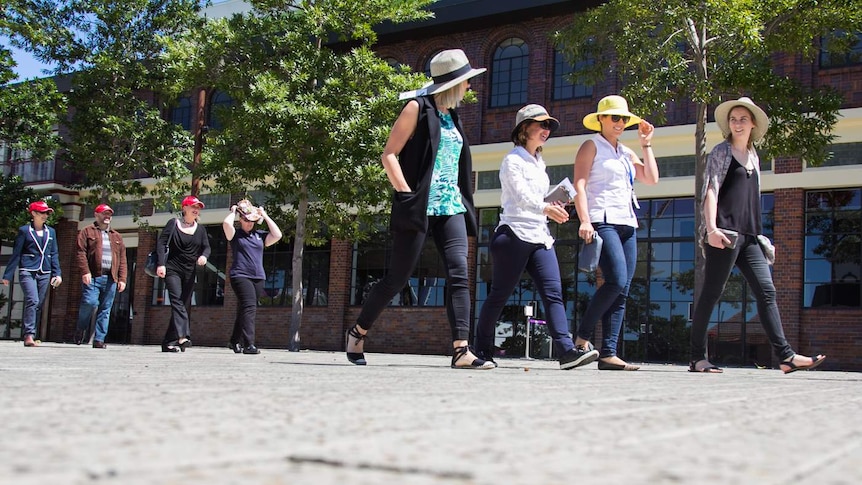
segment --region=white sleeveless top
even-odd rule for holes
[[[586,186],[589,217],[591,223],[606,223],[638,227],[637,219],[633,208],[633,184],[636,174],[632,158],[633,152],[618,141],[616,150],[601,134],[597,134],[592,138],[597,150]]]

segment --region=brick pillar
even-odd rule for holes
[[[147,275],[144,270],[148,254],[155,248],[157,232],[139,226],[138,231],[138,248],[134,266],[135,270],[134,274],[129,274],[128,279],[134,278],[135,295],[131,296],[133,313],[129,340],[132,345],[160,343],[160,339],[154,339],[148,329],[151,324],[152,314],[150,302],[152,295],[153,278]],[[128,266],[132,267],[131,261]]]
[[[46,306],[42,311],[48,313],[47,323],[41,334],[41,338],[56,342],[71,341],[76,325],[81,292],[80,282],[81,275],[74,262],[76,256],[78,225],[77,221],[62,219],[53,226],[56,231],[61,273],[63,281],[60,287],[49,289],[50,307]]]
[[[787,340],[796,351],[803,352],[799,347],[801,310],[803,303],[803,284],[802,280],[804,255],[804,240],[801,236],[804,232],[804,217],[800,217],[804,212],[804,190],[797,188],[792,189],[780,189],[774,192],[774,237],[776,244],[776,260],[773,270],[773,279],[776,284],[777,300],[784,330]]]

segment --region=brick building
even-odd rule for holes
[[[590,136],[580,122],[601,97],[621,90],[613,81],[593,87],[570,85],[562,76],[571,68],[556,52],[548,34],[567,25],[574,13],[598,2],[475,0],[445,0],[434,3],[436,18],[425,23],[383,28],[376,49],[379,56],[424,72],[432,56],[444,48],[462,47],[474,65],[489,71],[471,81],[479,100],[460,109],[473,154],[480,236],[471,243],[474,318],[487,293],[490,264],[487,245],[498,219],[500,194],[497,168],[512,144],[508,141],[516,110],[525,103],[542,103],[562,124],[543,152],[552,181],[570,175],[576,149]],[[831,162],[815,169],[796,159],[763,160],[763,218],[779,252],[774,274],[785,331],[791,344],[801,353],[828,353],[827,369],[862,370],[862,308],[860,304],[862,267],[862,48],[860,42],[855,53],[842,60],[822,58],[813,64],[791,56],[778,57],[776,68],[813,86],[829,85],[845,95]],[[657,128],[653,143],[663,176],[658,186],[637,186],[641,202],[638,270],[633,284],[620,352],[626,359],[681,363],[688,359],[688,330],[693,291],[684,284],[694,264],[694,107],[683,100],[668,104],[668,124]],[[367,286],[384,273],[388,256],[385,233],[366,244],[335,240],[306,252],[305,305],[301,334],[303,349],[343,350],[345,330],[355,321]],[[365,349],[370,352],[445,354],[451,352],[439,258],[429,244],[410,284],[377,321]],[[195,345],[227,345],[236,301],[223,273],[230,263],[220,224],[235,195],[206,193],[202,222],[209,226],[214,250],[210,266],[201,275],[191,316]],[[774,365],[747,288],[736,273],[710,324],[710,354],[725,365]],[[71,262],[76,229],[92,222],[91,209],[80,206],[77,193],[64,187],[62,177],[30,179],[36,188],[62,200],[68,218],[57,227],[66,284],[54,291],[42,325],[43,340],[71,341],[80,292]],[[126,296],[117,298],[108,341],[141,344],[159,344],[171,310],[164,304],[161,284],[137,269]],[[267,253],[267,295],[258,311],[257,338],[259,347],[287,347],[290,312],[290,244],[282,243]],[[586,300],[592,295],[598,282],[576,270],[578,242],[575,223],[553,227],[572,329],[577,325]],[[498,347],[508,356],[524,355],[525,307],[539,299],[526,275],[498,324]],[[124,207],[118,207],[113,226],[124,233],[130,260],[142,265],[154,243],[156,234],[138,227]],[[547,357],[549,352],[543,327],[538,325],[530,331],[530,356]],[[196,108],[193,96],[179,102],[170,116],[193,127]],[[173,216],[145,202],[144,219],[152,228],[161,228]],[[721,140],[717,126],[708,123],[708,148]],[[241,2],[221,2],[219,9],[242,8]],[[635,135],[626,133],[622,141],[632,143]],[[14,337],[14,330],[6,328],[4,337]],[[226,102],[216,94],[212,103]]]

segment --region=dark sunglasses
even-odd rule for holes
[[[613,115],[609,115],[613,123],[618,123],[621,119],[624,123],[628,123],[631,119],[630,116]]]
[[[39,214],[49,214],[49,211],[33,211]]]
[[[545,120],[540,122],[538,121],[534,122],[538,124],[539,124],[540,127],[545,130],[552,130],[553,128],[553,123],[549,120]]]

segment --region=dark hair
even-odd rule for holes
[[[730,130],[730,124],[729,122],[730,114],[734,109],[738,108],[742,108],[746,110],[749,114],[753,125],[757,126],[755,114],[747,106],[740,104],[733,106],[728,110],[726,123],[727,121],[728,133],[725,138],[728,143],[732,142],[732,130]],[[751,149],[753,145],[751,132],[747,141],[747,148]]]
[[[535,123],[538,121],[530,119],[524,121],[517,127],[517,131],[513,137],[513,142],[516,146],[520,146],[525,147],[528,139],[527,134],[527,128],[530,123]],[[537,153],[540,153],[542,151],[542,147],[540,145],[537,149]]]

